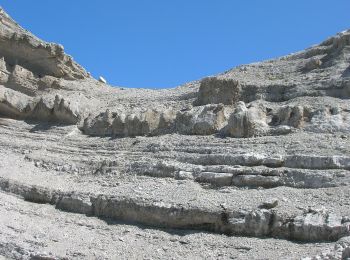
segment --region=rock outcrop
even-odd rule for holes
[[[118,137],[152,135],[163,134],[169,132],[173,126],[176,115],[172,109],[168,109],[160,112],[160,111],[149,109],[145,111],[140,111],[128,112],[121,110],[113,113],[109,110],[95,117],[90,116],[85,119],[82,130],[87,134],[98,136],[109,136]]]
[[[237,105],[234,111],[231,115],[229,119],[227,130],[230,136],[235,137],[246,137],[266,135],[268,131],[268,126],[266,117],[266,113],[262,108],[258,106],[254,106],[247,108],[244,102],[240,101]]]
[[[197,100],[195,102],[196,105],[216,104],[233,105],[238,102],[241,98],[241,94],[240,85],[238,81],[230,79],[226,79],[222,80],[215,77],[210,77],[202,80],[200,84]]]
[[[112,87],[103,79],[95,80],[63,50],[61,45],[44,42],[22,28],[0,8],[0,216],[0,256],[17,259],[108,259],[123,252],[122,258],[187,258],[302,259],[349,259],[350,213],[350,64],[350,31],[346,31],[306,50],[276,59],[237,67],[224,73],[168,90],[133,89]]]
[[[77,124],[80,119],[80,114],[79,109],[76,105],[72,104],[61,97],[62,96],[57,95],[53,98],[51,100],[42,98],[38,100],[29,97],[16,91],[9,89],[0,89],[0,115],[3,116],[18,119],[25,119],[48,122],[67,124]]]
[[[4,57],[6,62],[12,67],[18,65],[33,73],[41,77],[47,75],[59,78],[74,79],[82,79],[88,77],[87,72],[79,65],[73,61],[71,57],[65,54],[63,46],[58,44],[48,43],[42,41],[27,31],[22,28],[5,13],[3,9],[0,9],[0,18],[1,22],[0,33],[0,56]]]

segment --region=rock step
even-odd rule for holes
[[[95,259],[106,258],[106,255],[116,255],[116,252],[123,252],[123,259],[137,259],[135,248],[141,248],[144,256],[154,259],[159,259],[159,249],[164,248],[161,259],[186,259],[207,258],[224,259],[244,253],[245,259],[256,259],[258,254],[266,259],[278,259],[288,257],[295,259],[308,256],[320,255],[325,250],[332,250],[337,243],[297,243],[285,240],[235,236],[228,236],[206,232],[196,232],[192,230],[170,230],[154,229],[143,226],[126,225],[119,222],[114,225],[109,221],[105,221],[98,218],[60,211],[48,204],[34,204],[14,195],[0,191],[0,212],[2,223],[7,223],[1,228],[0,245],[0,254],[7,259],[26,259],[30,258],[41,259]],[[94,243],[101,241],[105,247],[99,252],[90,248],[91,240],[84,238],[93,238]],[[66,253],[62,253],[62,248],[69,248],[78,242],[77,249]],[[45,239],[49,243],[38,243],[37,239],[27,239],[37,235],[39,232],[41,241]]]
[[[251,167],[235,165],[236,166],[220,165],[205,165],[207,166],[179,163],[175,161],[167,160],[156,162],[150,160],[146,161],[140,161],[141,156],[137,154],[134,155],[128,154],[128,159],[133,158],[132,163],[126,163],[123,157],[111,160],[110,159],[93,161],[77,160],[68,165],[59,160],[59,156],[47,156],[44,158],[42,154],[36,155],[35,153],[25,155],[25,159],[34,162],[37,167],[41,166],[47,169],[64,169],[68,172],[78,172],[88,174],[103,174],[115,172],[125,172],[125,168],[130,176],[134,174],[158,178],[172,178],[178,180],[191,180],[200,183],[208,183],[216,187],[232,186],[241,187],[256,188],[260,187],[267,188],[272,188],[280,186],[284,186],[296,188],[307,188],[312,189],[343,186],[350,182],[350,171],[346,170],[333,169],[319,170],[297,169],[284,167],[274,168],[263,166],[255,166]]]
[[[28,201],[39,203],[48,203],[54,205],[57,209],[99,217],[105,217],[125,221],[145,224],[157,227],[195,229],[231,235],[238,235],[260,237],[273,237],[301,241],[335,241],[350,234],[350,217],[341,217],[325,211],[309,211],[291,218],[283,215],[272,209],[260,208],[248,210],[231,211],[221,204],[221,210],[170,204],[160,201],[149,201],[142,199],[134,199],[119,195],[113,196],[100,194],[65,192],[40,186],[27,185],[1,177],[0,182],[0,190],[21,196]]]
[[[177,159],[181,162],[199,165],[230,165],[253,166],[265,166],[274,168],[281,167],[307,169],[339,169],[350,170],[350,157],[337,155],[331,156],[311,155],[303,154],[281,155],[270,156],[262,154],[256,154],[252,153],[244,154],[228,154],[221,153],[219,154],[180,154]]]
[[[277,168],[271,168],[264,166],[249,167],[239,166],[216,165],[202,166],[187,164],[182,164],[177,162],[171,161],[152,162],[148,161],[137,161],[132,163],[129,168],[131,173],[135,172],[139,175],[151,176],[160,178],[167,177],[178,179],[186,179],[193,180],[200,183],[208,183],[218,187],[231,186],[257,188],[258,187],[271,188],[281,186],[286,186],[296,188],[313,188],[311,189],[330,187],[335,187],[348,184],[350,180],[350,171],[344,170],[314,170],[296,169],[283,167]]]

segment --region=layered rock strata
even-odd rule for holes
[[[350,216],[350,31],[344,31],[309,49],[276,59],[237,67],[218,75],[166,90],[132,89],[109,86],[106,81],[94,79],[64,51],[63,46],[42,41],[15,23],[4,11],[0,9],[0,172],[0,256],[19,259],[53,259],[110,258],[125,251],[125,258],[137,258],[149,256],[156,258],[228,258],[255,259],[265,258],[345,259],[349,256]],[[62,236],[61,229],[73,239]]]

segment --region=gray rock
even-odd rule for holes
[[[0,220],[0,254],[10,259],[28,259],[32,257],[50,257],[60,259],[107,259],[119,254],[123,258],[169,258],[182,259],[193,258],[298,259],[309,256],[318,259],[339,259],[349,257],[350,139],[344,137],[350,132],[350,48],[350,31],[346,31],[306,50],[280,58],[237,67],[215,76],[170,89],[139,89],[112,87],[93,78],[66,54],[62,45],[43,42],[22,28],[0,8]]]
[[[253,106],[249,108],[247,108],[244,102],[240,101],[237,105],[234,111],[230,117],[228,121],[227,131],[231,137],[248,137],[255,136],[266,135],[269,130],[268,124],[266,122],[266,115],[263,111],[261,107],[257,106]]]
[[[210,77],[202,80],[200,86],[197,99],[195,103],[196,105],[217,104],[232,105],[240,100],[240,86],[238,81],[230,79],[226,80],[227,79],[222,80],[215,77]]]
[[[318,68],[322,65],[322,60],[318,58],[310,58],[305,64],[304,70],[306,71],[310,71]]]
[[[64,53],[62,45],[47,43],[42,41],[27,31],[23,29],[4,12],[1,16],[1,21],[2,25],[0,30],[1,38],[0,53],[5,57],[6,61],[20,66],[39,75],[48,75],[56,77],[63,77],[67,79],[80,79],[87,78],[87,73],[83,68],[72,60],[72,58]]]
[[[275,198],[268,200],[263,202],[259,207],[262,208],[269,209],[274,208],[278,206],[279,200]]]

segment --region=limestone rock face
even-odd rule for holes
[[[278,113],[272,120],[271,124],[279,125],[279,124],[292,126],[296,128],[299,128],[303,126],[305,119],[303,114],[308,112],[304,112],[304,108],[300,106],[296,106],[292,107],[290,106],[286,106],[280,108],[277,113]]]
[[[7,70],[6,63],[4,59],[4,57],[0,58],[0,84],[4,84],[8,81],[9,73]]]
[[[82,67],[73,61],[71,57],[65,54],[62,45],[44,42],[22,28],[16,23],[3,11],[0,14],[1,25],[0,30],[0,57],[3,56],[5,58],[6,62],[12,65],[18,65],[31,71],[36,74],[41,76],[48,75],[56,77],[63,77],[67,79],[80,79],[88,77],[88,75]]]
[[[312,58],[308,60],[305,65],[304,69],[305,71],[309,71],[319,68],[322,64],[322,60],[317,58]]]
[[[225,107],[222,105],[207,105],[205,106],[197,107],[184,111],[180,111],[176,114],[171,108],[160,112],[155,110],[149,109],[143,112],[137,111],[133,112],[127,111],[110,112],[109,110],[101,114],[94,118],[90,117],[85,120],[83,130],[85,133],[94,135],[121,136],[132,136],[153,135],[157,135],[169,133],[176,133],[192,135],[209,135],[217,133],[227,124],[227,112],[225,115]]]
[[[341,132],[348,133],[350,130],[350,117],[349,113],[342,111],[342,109],[338,107],[325,107],[325,108],[314,111],[313,112],[309,125],[305,127],[306,130],[316,132],[324,132],[328,133],[335,132]]]
[[[64,51],[63,45],[44,42],[22,28],[0,8],[0,258],[13,259],[113,259],[117,255],[130,259],[152,258],[157,259],[230,259],[349,259],[350,212],[350,31],[344,31],[311,48],[281,58],[240,66],[215,76],[170,89],[141,89],[114,87],[94,79]]]
[[[59,122],[63,122],[69,124],[77,124],[80,120],[80,112],[78,107],[73,105],[68,101],[58,95],[55,96],[54,105],[52,111],[53,116],[55,120]]]
[[[128,112],[121,110],[112,113],[112,112],[108,110],[94,118],[91,116],[85,119],[83,129],[84,133],[93,135],[112,136],[118,137],[151,135],[162,134],[166,133],[171,127],[175,119],[175,113],[170,109],[161,112],[150,109],[143,112],[140,111]]]
[[[20,119],[28,119],[53,122],[67,124],[77,124],[80,120],[80,113],[78,107],[73,105],[58,95],[52,100],[42,98],[38,100],[29,97],[16,91],[9,89],[0,89],[0,115],[13,118]]]
[[[32,98],[28,97],[28,96],[18,92],[16,92],[10,89],[7,89],[0,87],[0,108],[1,106],[0,114],[3,116],[14,118],[20,118],[25,114],[27,113],[28,109],[32,109],[30,105],[32,101]]]
[[[38,79],[34,76],[32,72],[18,65],[15,65],[12,72],[9,77],[6,86],[15,90],[21,92],[30,96],[34,96],[36,91],[38,88]]]
[[[262,108],[258,106],[254,106],[247,108],[244,102],[240,101],[237,105],[234,111],[231,115],[228,122],[227,130],[230,136],[235,137],[247,137],[265,135],[267,134],[269,127],[267,123],[266,115]]]
[[[224,127],[225,123],[227,124],[227,119],[225,115],[224,106],[221,104],[217,105],[207,105],[199,107],[195,107],[191,110],[178,112],[176,119],[176,129],[178,133],[184,134],[205,135],[209,135],[217,133]]]
[[[199,88],[198,97],[195,103],[196,105],[217,104],[221,103],[225,105],[232,105],[236,103],[236,102],[240,100],[240,87],[239,82],[231,79],[227,80],[221,80],[214,77],[209,77],[211,78],[206,78],[202,80]]]

